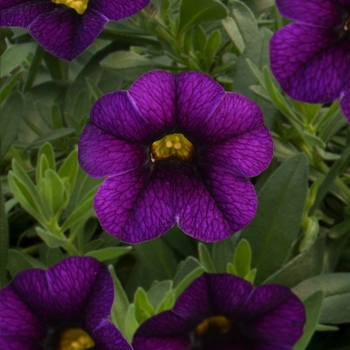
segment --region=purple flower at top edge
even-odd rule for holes
[[[132,84],[128,91],[119,91],[102,96],[93,106],[90,123],[85,127],[79,142],[79,162],[83,169],[93,177],[107,177],[95,196],[94,207],[103,229],[125,242],[138,243],[153,239],[165,233],[176,223],[187,234],[197,239],[210,242],[222,240],[249,224],[255,215],[257,203],[254,187],[246,177],[256,176],[268,167],[273,155],[273,141],[268,129],[263,124],[263,117],[259,106],[240,94],[227,92],[209,76],[199,72],[187,72],[175,75],[162,71],[153,71],[144,75]]]
[[[51,54],[67,60],[71,60],[80,54],[89,46],[102,30],[109,20],[113,20],[117,21],[135,14],[146,6],[150,0],[38,0],[0,0],[0,26],[27,28],[32,37]]]
[[[340,98],[340,106],[346,118],[350,123],[350,0],[276,0],[277,6],[283,16],[295,21],[276,32],[273,36],[270,43],[270,52],[271,68],[273,73],[285,92],[294,99],[310,103],[328,103]]]
[[[303,327],[306,321],[305,311],[302,303],[292,292],[289,288],[274,284],[267,284],[255,288],[248,282],[238,277],[228,274],[209,274],[205,273],[193,282],[178,298],[172,310],[165,311],[145,321],[136,331],[132,344],[134,350],[260,350],[291,350],[303,333]]]
[[[116,350],[132,350],[132,348],[117,329],[109,320],[111,310],[114,298],[114,288],[112,279],[107,268],[96,260],[88,257],[71,257],[63,260],[56,265],[46,270],[38,269],[31,269],[20,272],[14,278],[11,283],[0,291],[0,321],[1,327],[0,342],[2,350],[69,350],[73,349]]]

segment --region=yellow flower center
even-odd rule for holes
[[[68,328],[64,330],[60,335],[59,350],[81,350],[90,349],[94,347],[95,343],[91,337],[83,330],[80,328]]]
[[[215,316],[207,318],[195,328],[196,332],[196,333],[201,336],[211,331],[219,331],[222,333],[228,333],[232,328],[232,323],[230,320],[223,316]]]
[[[54,3],[58,4],[62,4],[68,7],[72,8],[76,10],[79,15],[83,14],[87,8],[89,0],[50,0]]]
[[[165,136],[161,139],[153,143],[151,147],[151,158],[153,162],[157,160],[163,160],[172,157],[176,157],[181,160],[186,161],[191,160],[194,155],[194,147],[192,143],[182,134],[178,133],[170,134]]]

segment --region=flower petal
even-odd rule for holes
[[[214,242],[227,238],[233,233],[247,226],[253,220],[257,206],[257,199],[255,193],[254,187],[246,178],[232,174],[222,169],[216,168],[207,164],[199,170],[201,181],[196,174],[187,172],[179,175],[174,179],[178,220],[178,226],[187,234],[197,239],[208,242]]]
[[[1,306],[0,319],[1,330],[0,335],[0,343],[7,349],[36,349],[35,346],[39,341],[45,337],[47,328],[44,322],[39,319],[17,294],[12,285],[8,285],[0,291],[0,302]],[[14,346],[19,344],[23,345],[16,348]]]
[[[90,293],[102,270],[107,268],[94,259],[86,257],[69,257],[46,271],[39,269],[33,269],[24,271],[17,274],[12,283],[16,292],[20,297],[36,314],[41,319],[53,326],[60,322],[81,322]],[[103,302],[109,302],[111,307],[113,300],[106,298]],[[105,312],[105,317],[109,313]],[[104,296],[99,297],[104,298]]]
[[[136,0],[132,1],[118,0],[90,0],[89,6],[95,9],[105,16],[110,20],[114,20],[117,21],[124,18],[129,17],[135,14],[141,10],[146,7],[150,0]]]
[[[171,311],[165,311],[149,319],[142,324],[140,326],[135,333],[132,344],[134,350],[146,350],[150,349],[155,350],[183,350],[187,348],[190,342],[187,334],[193,330],[194,325]]]
[[[203,158],[202,162],[211,164],[218,168],[224,168],[239,175],[250,177],[257,176],[269,166],[273,156],[273,139],[267,127],[263,125],[253,130],[247,132],[222,143],[207,148],[200,152]]]
[[[304,307],[302,303],[292,292],[289,288],[279,285],[263,285],[256,288],[246,305],[246,318],[251,320],[247,325],[246,329],[248,338],[255,338],[262,341],[262,343],[267,342],[276,347],[280,346],[284,349],[289,349],[291,350],[303,333],[303,329],[306,319]]]
[[[143,119],[153,130],[157,130],[162,136],[165,134],[174,130],[175,118],[175,75],[164,71],[152,71],[145,74],[133,83],[129,89],[129,95],[135,108],[138,110]]]
[[[129,172],[129,173],[107,178],[99,189],[95,198],[94,207],[99,220],[103,228],[109,233],[117,237],[124,242],[131,243],[138,243],[153,239],[163,234],[171,228],[175,222],[173,211],[173,206],[171,182],[167,172],[163,170],[154,170],[151,176],[151,171],[139,168]]]
[[[100,325],[99,327],[95,329],[90,333],[96,344],[96,350],[132,350],[131,346],[123,336],[119,330],[109,321],[106,318]]]
[[[338,98],[344,83],[344,77],[347,75],[350,64],[350,41],[345,38],[339,40],[339,34],[335,31],[324,28],[307,26],[297,23],[293,23],[284,27],[274,34],[270,43],[270,54],[272,71],[286,93],[295,99],[311,103],[324,103],[333,101]]]
[[[185,134],[188,133],[193,133],[204,123],[210,118],[221,102],[225,95],[224,89],[213,79],[204,73],[198,72],[184,72],[186,73],[181,73],[176,76],[176,125],[179,130],[183,130]]]
[[[37,17],[37,19],[29,25],[28,29],[33,38],[49,52],[54,55],[67,60],[71,60],[77,56],[88,47],[102,30],[104,26],[107,22],[107,18],[103,16],[99,13],[89,8],[84,12],[84,15],[80,15],[73,9],[68,8],[64,6],[56,6],[55,10],[48,15],[44,13]]]
[[[107,133],[98,127],[90,123],[85,128],[80,138],[79,145],[79,162],[82,168],[91,176],[96,178],[124,173],[142,165],[149,161],[149,156],[147,153],[147,149],[136,144],[132,144],[122,140],[117,139],[114,135]]]
[[[197,139],[200,144],[206,146],[212,143],[220,142],[242,134],[246,132],[257,128],[263,125],[264,121],[262,113],[258,105],[244,96],[237,93],[232,93],[228,92],[225,96],[219,106],[215,111],[212,116],[207,122],[199,126],[195,133]]]
[[[326,27],[338,26],[342,24],[344,20],[343,14],[340,8],[330,0],[310,0],[306,1],[302,0],[276,0],[276,4],[279,10],[284,17],[311,25]]]
[[[98,99],[94,105],[91,112],[91,123],[102,129],[106,132],[114,135],[119,139],[125,140],[132,143],[140,143],[145,145],[149,145],[154,141],[158,139],[159,135],[155,133],[143,119],[133,105],[131,100],[127,91],[115,91],[117,92],[107,94]]]
[[[49,16],[51,11],[53,11],[57,5],[53,3],[44,0],[40,1],[16,0],[17,1],[9,0],[1,1],[0,8],[1,13],[0,16],[0,26],[18,26],[23,28],[27,28],[38,16],[44,13]]]
[[[350,124],[350,86],[342,92],[340,98],[340,107],[345,117]]]

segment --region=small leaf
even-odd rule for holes
[[[9,233],[7,217],[5,210],[4,197],[2,191],[2,185],[0,182],[0,233],[1,231],[0,238],[0,287],[4,287],[7,282],[6,271],[9,242]]]
[[[204,268],[200,266],[201,267],[196,268],[183,279],[176,288],[175,291],[176,298],[180,296],[182,293],[195,279],[199,277],[205,272]]]
[[[173,291],[168,291],[166,294],[166,296],[160,302],[156,310],[155,314],[157,314],[164,311],[169,310],[174,306],[175,302],[175,292]]]
[[[86,254],[86,256],[88,256],[93,257],[102,262],[107,260],[111,260],[126,254],[131,251],[132,247],[109,247],[111,248],[106,248],[99,250],[91,251]]]
[[[252,284],[254,284],[255,278],[257,271],[257,269],[253,269],[249,271],[245,277],[244,275],[244,279],[251,283]]]
[[[25,60],[29,53],[31,48],[33,47],[33,43],[25,43],[27,44],[14,45],[10,45],[6,50],[0,57],[1,77],[8,75],[15,68],[19,65]]]
[[[27,147],[27,149],[34,148],[37,146],[41,145],[46,142],[56,140],[69,135],[75,132],[75,129],[71,128],[63,128],[59,129],[51,130],[40,136],[30,143]]]
[[[226,17],[222,22],[224,28],[230,39],[236,47],[238,49],[239,53],[242,53],[245,49],[245,43],[243,38],[236,23],[232,17]]]
[[[217,242],[213,244],[213,261],[215,269],[218,272],[225,272],[226,270],[227,263],[233,261],[234,252],[235,250],[235,246],[231,237],[230,238]]]
[[[134,296],[135,314],[136,318],[139,324],[143,323],[143,322],[154,315],[154,309],[150,302],[149,301],[146,293],[144,289],[140,287],[136,290],[135,297]]]
[[[129,342],[131,343],[131,341],[135,332],[139,325],[139,324],[136,318],[135,311],[135,306],[134,304],[130,304],[128,310],[126,314],[125,321],[125,333],[123,334],[128,341]]]
[[[37,233],[41,239],[45,242],[48,247],[53,248],[57,248],[63,246],[67,241],[67,239],[62,235],[56,235],[39,227],[37,227],[36,230]]]
[[[226,270],[226,272],[236,276],[238,276],[238,273],[235,267],[232,263],[227,263]]]
[[[46,266],[36,259],[32,258],[32,257],[17,250],[11,249],[8,252],[8,262],[7,267],[12,277],[13,277],[20,271],[32,268],[46,268]]]
[[[243,278],[250,272],[251,268],[251,250],[250,245],[248,241],[244,239],[242,239],[237,246],[234,255],[234,265],[239,276]]]
[[[57,174],[56,172],[51,169],[47,169],[45,172],[45,176],[44,180],[45,184],[44,189],[44,195],[54,217],[58,213],[60,213],[68,202],[68,198],[63,181]]]
[[[215,269],[213,263],[213,262],[208,251],[206,247],[203,243],[200,242],[198,245],[199,255],[199,259],[201,263],[206,270],[206,271],[211,273],[215,273]]]

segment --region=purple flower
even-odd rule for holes
[[[107,177],[96,195],[94,205],[98,217],[104,229],[124,242],[137,243],[156,238],[169,230],[176,222],[183,231],[194,238],[209,242],[221,240],[248,225],[255,215],[257,203],[254,187],[246,177],[256,176],[268,167],[273,155],[273,140],[268,130],[263,124],[263,117],[258,105],[237,93],[225,93],[224,89],[210,77],[200,72],[188,72],[175,75],[162,71],[151,71],[135,81],[128,91],[119,91],[102,96],[92,108],[91,121],[83,131],[79,144],[79,162],[83,169],[93,177]]]
[[[0,0],[0,26],[16,26],[28,29],[33,38],[49,52],[53,55],[69,60],[73,59],[88,47],[103,29],[105,24],[110,20],[119,20],[133,15],[145,7],[150,2],[148,0],[39,0]]]
[[[340,105],[348,121],[350,122],[350,69],[350,0],[275,0],[282,15],[295,21],[276,32],[272,38],[270,46],[271,65],[272,71],[285,92],[294,99],[310,103],[329,103],[340,97]]]
[[[85,257],[69,257],[45,271],[41,269],[33,269],[22,271],[15,276],[12,282],[0,291],[0,321],[1,327],[0,340],[1,350],[53,350],[57,349],[66,350],[74,349],[79,350],[92,348],[96,350],[128,350],[132,349],[116,327],[109,320],[110,313],[114,298],[114,289],[112,279],[107,268],[93,258]]]
[[[293,294],[289,288],[279,285],[269,284],[255,288],[248,282],[238,277],[227,274],[205,274],[197,279],[181,294],[172,310],[166,311],[152,317],[146,321],[137,329],[132,343],[134,350],[211,350],[215,349],[226,350],[291,350],[303,333],[303,326],[305,322],[305,312],[302,302]]]

